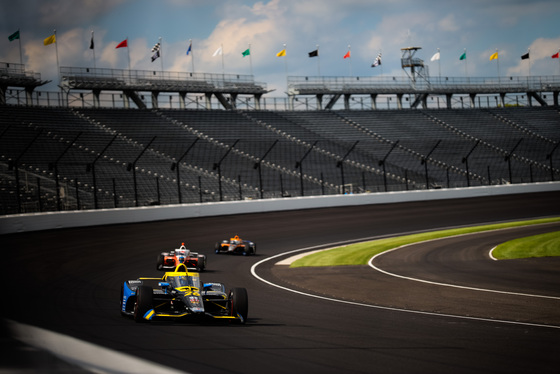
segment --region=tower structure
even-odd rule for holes
[[[414,83],[420,78],[427,79],[429,75],[428,72],[428,67],[424,65],[424,61],[422,59],[415,57],[416,52],[422,48],[420,47],[406,47],[401,49],[402,55],[401,60],[401,64],[402,68]],[[410,68],[410,71],[406,70]]]

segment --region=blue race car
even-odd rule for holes
[[[245,288],[232,288],[228,293],[223,283],[202,283],[198,272],[189,272],[184,264],[180,264],[171,272],[166,272],[162,278],[156,278],[142,277],[135,280],[129,280],[124,282],[121,287],[121,315],[133,317],[136,322],[146,322],[154,320],[175,319],[180,318],[196,320],[211,319],[221,319],[235,321],[243,324],[247,321],[248,309],[248,296]]]

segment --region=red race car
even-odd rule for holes
[[[179,248],[169,252],[163,252],[158,256],[157,265],[157,270],[168,271],[173,271],[176,267],[178,265],[182,263],[186,265],[189,271],[203,271],[206,266],[206,255],[191,251],[186,248],[183,242]]]

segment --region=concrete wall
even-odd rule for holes
[[[17,233],[41,230],[127,223],[132,223],[225,215],[320,208],[361,205],[448,199],[491,196],[511,194],[556,191],[560,191],[560,182],[546,182],[548,183],[520,184],[450,189],[406,191],[368,194],[317,196],[259,200],[175,205],[109,209],[104,210],[71,211],[0,216],[0,234]]]

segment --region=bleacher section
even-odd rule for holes
[[[0,106],[0,215],[23,212],[123,207],[178,203],[180,190],[182,203],[260,198],[262,193],[264,198],[290,196],[371,192],[559,180],[560,151],[557,147],[560,136],[560,114],[555,107],[360,111],[276,111],[54,108],[50,107]]]

